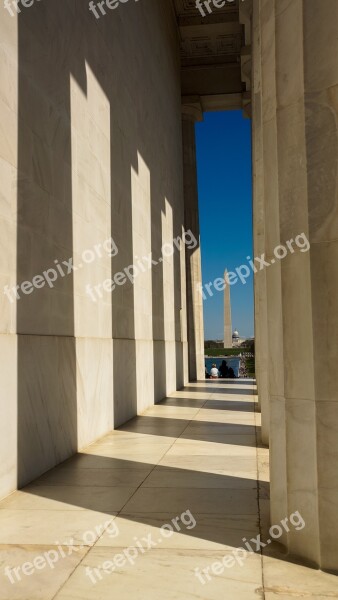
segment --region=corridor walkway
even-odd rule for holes
[[[247,553],[237,548],[261,533],[263,541],[268,539],[268,451],[260,445],[259,414],[256,410],[255,384],[252,380],[214,381],[192,384],[105,437],[24,489],[11,495],[0,504],[0,541],[1,545],[0,600],[121,600],[185,600],[194,599],[219,600],[313,598],[338,598],[337,578],[285,561],[270,551],[264,558],[259,552]]]

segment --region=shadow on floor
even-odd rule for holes
[[[190,392],[197,392],[195,391],[203,392],[207,392],[211,394],[215,392],[223,393],[227,391],[233,395],[245,395],[252,396],[256,394],[256,391],[252,389],[243,389],[229,386],[230,382],[234,380],[224,380],[224,387],[219,386],[220,380],[214,380],[218,382],[213,385],[212,380],[207,380],[211,382],[212,387],[199,387],[197,388],[189,386],[185,387],[183,391]],[[236,385],[239,383],[236,379]]]
[[[114,515],[123,520],[158,527],[189,510],[196,520],[196,527],[189,529],[184,528],[180,533],[200,539],[236,547],[241,545],[243,536],[259,534],[259,516],[257,498],[268,498],[269,490],[268,484],[256,480],[256,452],[257,428],[252,424],[192,420],[184,415],[184,419],[148,415],[136,417],[89,448],[87,453],[77,454],[42,476],[24,489],[25,494],[9,500],[7,507],[12,508],[24,504],[27,509],[44,510],[43,498],[47,500],[45,507],[54,510],[63,510],[59,503],[64,503],[64,509],[69,510],[69,506]],[[211,400],[169,398],[162,402],[163,409],[172,407],[207,408],[237,412],[240,421],[245,410],[254,411],[255,403],[243,401]],[[232,388],[219,387],[225,397],[233,392]],[[208,442],[218,443],[218,449],[209,446]],[[201,388],[190,388],[192,392],[200,392]],[[53,500],[59,504],[53,506]]]
[[[215,442],[223,444],[233,444],[233,436],[241,436],[235,444],[256,447],[255,440],[249,440],[248,437],[256,436],[258,427],[248,424],[226,423],[203,421],[192,421],[181,419],[171,419],[152,416],[140,416],[130,421],[121,427],[119,431],[134,433],[144,434],[152,436],[174,437],[180,429],[179,439],[211,442]]]
[[[189,510],[195,517],[197,525],[194,529],[181,531],[186,535],[224,544],[233,545],[240,545],[243,530],[249,521],[250,530],[258,530],[257,497],[257,480],[244,477],[204,472],[185,468],[179,468],[87,454],[78,454],[25,488],[24,493],[39,497],[39,509],[43,498],[94,511],[121,517],[125,519],[153,526],[156,520],[163,524]],[[250,472],[253,466],[254,458],[243,457],[241,463],[243,474]],[[229,468],[229,456],[217,457],[218,467]],[[180,457],[173,456],[173,460],[180,463]],[[196,460],[196,466],[201,457],[188,457]],[[30,505],[34,506],[34,500],[27,500]],[[209,457],[213,462],[216,457]]]

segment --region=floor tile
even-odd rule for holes
[[[0,511],[0,544],[29,545],[56,545],[56,542],[63,544],[68,544],[71,540],[74,545],[82,545],[85,543],[86,533],[91,532],[87,537],[98,539],[105,528],[114,521],[115,515],[111,514],[87,510],[77,511],[45,510],[41,511],[37,510],[21,510],[5,509]]]
[[[50,567],[45,556],[52,549],[48,546],[39,545],[33,546],[12,546],[0,546],[0,600],[52,600],[57,592],[67,580],[88,551],[88,548],[80,549],[67,556],[69,549],[64,548],[65,557],[60,553],[55,555],[49,554],[50,560],[53,568]],[[32,575],[25,575],[20,568],[26,563],[31,563],[30,571]],[[35,567],[33,561],[39,557],[36,564],[40,567],[38,571]],[[4,570],[7,566],[8,568],[6,575]],[[13,572],[13,567],[17,570]]]
[[[33,510],[42,511],[46,510],[75,511],[83,509],[107,513],[119,511],[135,491],[136,487],[119,487],[79,486],[61,485],[57,486],[31,485],[26,487],[24,491],[19,491],[13,494],[2,502],[0,506],[0,511],[6,509],[10,509]]]
[[[95,573],[93,569],[114,558],[119,549],[114,552],[109,548],[94,548],[86,555],[85,559],[75,571],[63,588],[57,595],[55,600],[99,600],[113,597],[120,598],[129,598],[133,600],[191,600],[201,599],[206,600],[219,600],[225,598],[240,600],[251,600],[263,598],[261,592],[256,593],[262,587],[260,564],[260,556],[250,555],[242,566],[236,563],[230,568],[225,568],[222,574],[212,576],[210,581],[203,583],[197,578],[195,569],[202,569],[221,560],[224,556],[223,552],[171,550],[153,550],[139,556],[133,565],[128,563],[116,569],[114,573],[106,574],[100,571],[102,579],[96,578],[97,583],[93,583],[85,569],[89,567],[95,582]]]
[[[176,516],[189,509],[192,513],[197,512],[213,514],[241,514],[246,515],[257,514],[257,491],[254,489],[246,489],[245,493],[241,490],[234,489],[182,488],[151,488],[141,487],[136,492],[122,510],[122,514],[126,513],[143,512],[167,512]]]

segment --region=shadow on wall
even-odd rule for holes
[[[131,179],[132,170],[138,174],[140,155],[150,172],[151,249],[154,256],[160,256],[162,215],[166,212],[166,198],[172,211],[174,236],[181,235],[183,219],[181,141],[179,54],[172,15],[165,0],[148,0],[147,5],[129,3],[97,21],[89,11],[87,4],[79,0],[60,0],[56,3],[42,2],[22,11],[18,18],[19,89],[17,282],[30,281],[37,275],[74,255],[74,224],[79,222],[74,206],[74,192],[79,206],[89,204],[86,227],[95,230],[96,216],[107,203],[111,205],[111,222],[96,243],[112,235],[119,249],[112,262],[112,274],[133,263],[135,239],[142,231],[142,225],[134,219]],[[94,422],[90,429],[91,441],[105,433],[94,423],[104,403],[107,420],[119,425],[135,415],[145,394],[138,382],[137,374],[146,373],[143,382],[153,381],[149,403],[160,400],[169,391],[183,386],[183,350],[181,342],[180,312],[182,304],[180,259],[175,255],[174,288],[174,309],[175,337],[171,344],[165,343],[165,315],[163,264],[153,269],[151,287],[151,335],[144,346],[136,333],[135,314],[140,320],[148,308],[135,305],[135,291],[131,283],[115,289],[111,297],[111,323],[104,323],[98,313],[93,329],[86,337],[86,364],[80,364],[76,339],[93,319],[94,309],[77,289],[76,274],[59,277],[52,288],[47,286],[17,301],[18,359],[18,484],[19,488],[76,452],[83,418]],[[87,144],[90,152],[100,116],[100,97],[91,97],[88,87],[88,65],[110,106],[110,131],[100,132],[110,139],[110,173],[105,173],[102,164],[79,164],[73,136],[74,117],[70,94],[70,78],[75,81],[86,102],[91,106],[92,119],[84,120],[81,129],[81,144]],[[91,374],[88,365],[97,362],[97,344],[114,338],[108,390],[90,381]],[[167,350],[169,346],[175,364],[169,382]],[[109,190],[97,198],[102,179],[109,180]],[[87,405],[78,406],[80,393],[87,396]],[[153,346],[151,336],[156,342],[149,362],[148,349]],[[83,182],[83,188],[75,186],[75,180]],[[96,212],[91,208],[95,198]]]

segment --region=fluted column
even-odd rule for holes
[[[336,514],[338,502],[338,349],[338,268],[338,38],[337,33],[338,3],[334,0],[258,0],[254,4],[254,76],[257,83],[257,71],[261,65],[261,96],[254,90],[254,155],[255,175],[261,177],[260,163],[256,156],[262,145],[264,173],[264,238],[267,261],[274,259],[274,251],[280,243],[288,249],[284,258],[266,269],[266,283],[269,365],[271,472],[271,519],[274,524],[298,510],[305,522],[305,527],[298,529],[292,527],[282,540],[290,553],[325,570],[338,572],[338,523]],[[263,227],[260,218],[255,217],[256,239],[261,240]],[[256,180],[254,207],[260,209],[258,192],[263,193]],[[258,48],[261,37],[261,62]]]
[[[291,528],[288,537],[288,549],[291,554],[298,555],[317,565],[321,564],[319,539],[317,451],[316,428],[316,399],[314,375],[314,345],[312,315],[311,254],[298,249],[293,253],[288,253],[281,263],[285,413],[286,443],[287,495],[288,514],[299,510],[307,525],[300,531]],[[303,0],[279,0],[275,2],[276,52],[277,129],[279,212],[280,238],[284,243],[302,234],[309,237],[308,214],[309,182],[308,177],[305,125],[304,84],[304,61]],[[285,449],[280,446],[280,453]]]
[[[259,0],[253,4],[253,62],[252,85],[252,109],[253,113],[252,122],[253,154],[253,221],[254,243],[254,256],[260,256],[265,253],[265,218],[264,185],[263,142],[262,107],[261,68],[260,16]],[[256,375],[258,390],[259,405],[262,413],[262,440],[264,444],[269,444],[269,405],[268,382],[268,339],[267,314],[266,271],[258,271],[255,277],[254,293],[255,303],[255,341]]]
[[[311,251],[310,257],[312,325],[313,329],[314,380],[317,453],[317,474],[320,566],[325,569],[338,571],[338,521],[337,517],[338,497],[338,269],[338,38],[338,2],[334,0],[303,0],[305,108],[305,131],[308,197],[308,216]]]
[[[281,262],[276,259],[274,252],[281,242],[280,233],[278,175],[277,126],[276,105],[276,75],[275,52],[275,14],[274,1],[268,0],[259,0],[260,10],[262,102],[264,173],[265,227],[265,244],[266,260],[272,265],[266,268],[267,315],[268,335],[268,386],[270,414],[270,459],[271,481],[270,493],[271,503],[271,523],[279,523],[287,514],[286,426],[284,384],[283,336],[281,273]],[[284,531],[281,542],[287,544],[287,537]]]
[[[202,111],[198,104],[189,105],[185,104],[182,107],[183,162],[184,178],[185,230],[191,230],[198,242],[196,248],[190,249],[186,246],[187,311],[188,348],[189,362],[189,380],[196,380],[204,379],[205,375],[204,358],[203,300],[201,292],[201,284],[202,280],[201,267],[200,233],[199,228],[198,200],[195,135],[195,120],[202,120]]]

